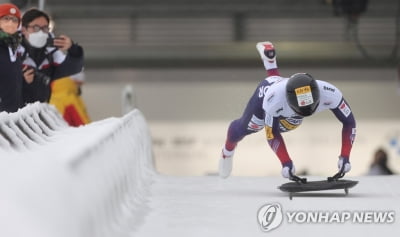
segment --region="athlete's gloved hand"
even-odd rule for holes
[[[349,158],[343,157],[339,157],[338,166],[339,173],[344,173],[342,174],[349,172],[351,169],[351,165],[349,161]]]
[[[338,167],[338,171],[334,176],[330,177],[328,177],[328,182],[336,181],[341,178],[344,177],[345,173],[349,172],[351,169],[351,164],[350,166],[349,158],[339,156]]]
[[[283,164],[282,172],[282,176],[285,178],[291,179],[295,173],[295,169],[294,165],[292,161],[288,162]]]

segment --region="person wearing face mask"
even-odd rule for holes
[[[21,21],[21,14],[19,9],[15,5],[6,3],[8,4],[0,4],[0,112],[16,112],[22,105],[22,63],[21,59],[18,55],[18,50],[21,40],[21,36],[18,30],[19,25]]]
[[[57,79],[78,73],[83,70],[83,51],[82,47],[75,43],[67,35],[62,35],[55,37],[50,31],[50,18],[48,14],[42,11],[33,8],[25,12],[22,18],[22,32],[23,36],[21,53],[23,61],[23,75],[24,79],[23,88],[23,103],[32,103],[37,101],[44,102],[49,102],[51,91],[51,86]]]

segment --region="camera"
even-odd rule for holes
[[[44,73],[37,70],[35,70],[34,74],[35,80],[37,80],[41,82],[42,83],[47,86],[48,85],[49,85],[51,78],[47,75]]]
[[[54,45],[54,40],[57,39],[63,39],[60,37],[53,37],[55,38],[49,37],[47,40],[47,44],[45,44],[49,47],[58,47]]]
[[[42,72],[35,68],[30,66],[27,66],[23,71],[23,73],[27,72],[28,70],[33,69],[34,79],[43,84],[47,86],[50,83],[51,79],[46,73]]]

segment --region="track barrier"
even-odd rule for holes
[[[93,236],[128,236],[143,219],[147,210],[146,201],[154,173],[151,139],[145,118],[139,110],[135,109],[120,118],[110,118],[79,127],[69,127],[54,107],[48,104],[36,103],[27,106],[14,113],[0,112],[0,236],[82,237]]]

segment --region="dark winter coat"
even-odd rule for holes
[[[20,57],[14,54],[13,50],[10,51],[9,47],[10,43],[9,39],[4,38],[0,38],[0,112],[16,112],[22,105],[22,85],[23,81],[22,68],[22,62]]]
[[[22,45],[24,49],[22,56],[24,64],[35,69],[35,74],[33,82],[29,84],[24,81],[23,86],[23,100],[25,104],[38,101],[43,102],[48,102],[51,94],[51,87],[50,89],[51,82],[57,79],[75,74],[81,72],[83,68],[83,56],[84,56],[82,47],[76,44],[73,44],[66,55],[65,59],[59,57],[60,52],[57,48],[49,47],[38,49],[31,47],[27,42],[23,41]]]

